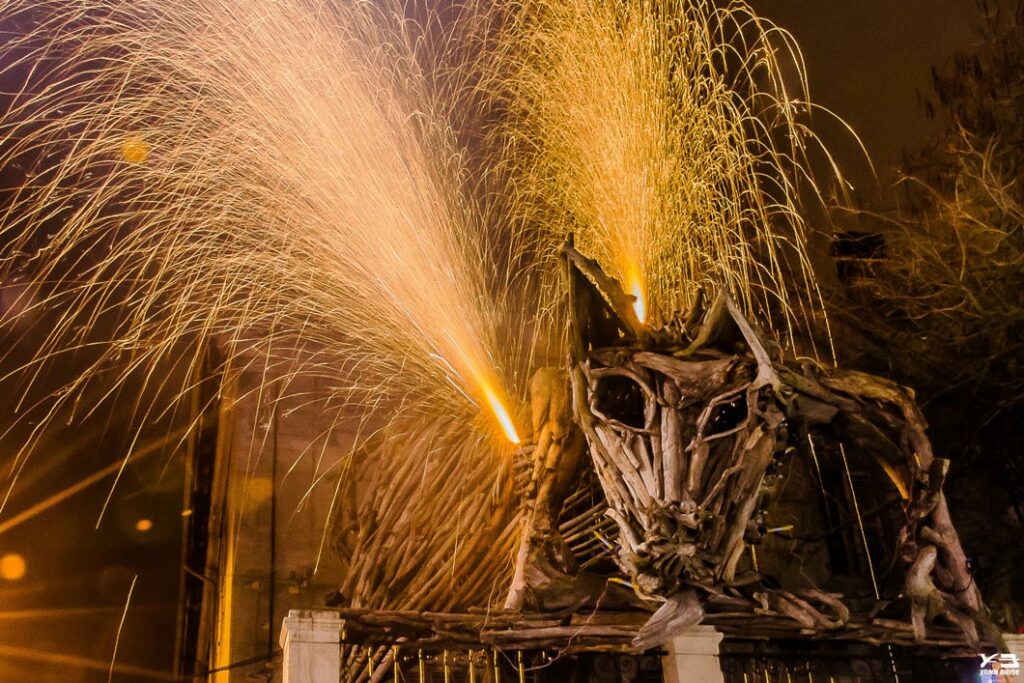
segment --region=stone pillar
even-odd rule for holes
[[[719,660],[719,644],[724,637],[711,626],[698,625],[673,638],[663,645],[667,653],[663,658],[663,674],[665,683],[725,683]]]
[[[340,647],[342,620],[336,613],[327,611],[290,610],[282,625],[280,643],[283,649],[283,683],[337,683],[340,679]]]

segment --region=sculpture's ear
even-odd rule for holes
[[[778,390],[779,380],[774,367],[775,363],[781,362],[781,349],[764,335],[763,331],[748,319],[728,294],[723,292],[719,294],[705,318],[702,327],[689,347],[679,355],[684,356],[692,354],[703,348],[712,347],[722,350],[736,349],[741,345],[746,347],[755,358],[758,365],[758,374],[754,385],[761,386],[769,383]]]
[[[705,316],[702,324],[693,341],[686,350],[686,355],[707,347],[730,348],[744,339],[741,329],[729,309],[728,295],[721,293],[716,298]]]
[[[618,281],[606,274],[597,263],[575,250],[571,235],[563,247],[570,323],[575,355],[581,358],[588,349],[640,342],[647,335],[633,309],[633,297],[625,293]]]

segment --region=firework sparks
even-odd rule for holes
[[[108,675],[108,683],[112,682],[116,666],[117,652],[121,636],[130,605],[132,596],[139,576],[135,575],[132,580],[125,602],[125,604],[118,627],[115,639]]]
[[[783,70],[802,74],[799,53],[784,32],[756,16],[741,2],[722,10],[703,0],[647,0],[637,3],[569,1],[512,4],[518,9],[505,37],[505,49],[515,66],[494,77],[513,97],[515,115],[505,139],[520,198],[518,209],[560,242],[572,232],[580,249],[604,265],[635,298],[636,317],[652,325],[663,324],[695,303],[699,290],[709,293],[725,289],[762,317],[777,316],[777,324],[791,325],[804,308],[821,308],[802,237],[804,225],[798,209],[798,182],[808,182],[806,146],[817,142],[798,117],[809,108],[783,88]],[[803,94],[803,81],[786,86]]]
[[[70,312],[41,342],[38,362],[88,344],[88,333],[121,303],[109,350],[60,394],[67,402],[114,365],[146,372],[179,353],[183,340],[216,337],[233,367],[259,362],[323,378],[340,407],[428,414],[487,410],[510,442],[518,442],[510,400],[522,395],[524,334],[551,288],[513,290],[524,279],[509,268],[551,258],[567,233],[625,284],[640,320],[656,327],[692,305],[698,291],[729,290],[756,313],[795,318],[794,289],[810,304],[816,296],[795,199],[809,134],[796,115],[807,106],[785,93],[778,54],[797,55],[785,35],[738,4],[721,11],[702,1],[504,3],[498,9],[512,16],[494,51],[478,61],[496,66],[479,90],[512,95],[509,126],[498,126],[509,181],[502,204],[509,216],[496,216],[468,191],[466,156],[451,124],[460,84],[438,90],[420,55],[426,41],[394,5],[300,1],[256,3],[115,2],[69,17],[61,2],[15,2],[3,11],[36,19],[39,27],[10,46],[10,69],[33,63],[39,76],[0,120],[5,162],[46,159],[47,173],[30,175],[7,214],[3,274],[25,273],[37,283],[59,283],[6,325],[46,307]],[[496,269],[495,244],[510,254]]]
[[[352,512],[338,492],[365,482],[340,476],[329,515],[369,525],[340,554],[376,563],[386,539],[401,539],[397,555],[409,587],[394,593],[383,575],[367,581],[354,561],[341,591],[362,605],[394,604],[403,609],[472,605],[488,599],[520,529],[510,459],[479,455],[498,450],[492,432],[515,445],[530,438],[515,426],[525,379],[546,354],[564,360],[564,323],[551,325],[557,270],[550,267],[567,235],[624,283],[638,320],[653,328],[670,322],[698,299],[698,292],[730,291],[750,311],[792,324],[802,308],[818,305],[805,250],[797,178],[809,180],[804,145],[811,139],[796,115],[806,107],[783,88],[778,54],[797,55],[783,34],[731,3],[727,11],[698,0],[499,2],[499,37],[440,88],[421,51],[431,48],[416,24],[403,17],[399,3],[234,0],[103,0],[70,16],[63,0],[16,0],[0,16],[30,18],[39,26],[6,47],[6,70],[30,65],[33,76],[19,98],[0,116],[1,165],[27,161],[35,169],[17,191],[1,228],[0,274],[5,282],[31,282],[31,291],[2,324],[15,329],[45,309],[63,312],[24,371],[30,386],[49,359],[102,347],[35,428],[33,438],[96,382],[109,382],[112,395],[130,374],[162,387],[161,365],[184,357],[197,368],[214,339],[225,369],[258,368],[257,403],[307,399],[290,389],[314,384],[337,415],[335,424],[356,414],[358,429],[377,435],[352,450],[383,495],[367,495]],[[474,139],[484,158],[487,178],[476,178],[469,158],[480,151],[459,140],[456,104],[477,96],[504,119]],[[133,405],[142,421],[174,409],[166,405]],[[190,385],[163,392],[169,403],[189,398]]]
[[[278,366],[299,359],[295,372],[324,376],[340,406],[456,414],[489,410],[511,440],[518,439],[507,407],[505,370],[512,362],[496,340],[503,278],[488,271],[481,211],[463,190],[461,152],[415,56],[405,47],[417,41],[395,7],[293,0],[271,3],[195,2],[167,3],[145,0],[104,4],[104,10],[70,17],[62,3],[14,3],[3,11],[8,16],[49,17],[9,51],[22,57],[8,69],[37,60],[44,89],[26,92],[0,121],[7,162],[27,155],[54,154],[61,162],[22,187],[3,229],[10,246],[3,255],[4,274],[26,269],[37,282],[63,282],[32,308],[59,307],[70,312],[41,344],[40,359],[80,346],[116,301],[131,311],[115,322],[112,349],[62,392],[70,401],[83,385],[129,357],[131,368],[150,368],[179,353],[183,340],[215,336],[236,368],[261,357]]]

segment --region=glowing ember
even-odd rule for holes
[[[518,434],[513,421],[499,397],[486,383],[482,387],[489,405],[492,411],[500,424],[505,435],[512,444],[520,444],[520,438]]]
[[[153,523],[150,519],[142,518],[137,521],[135,525],[136,530],[142,533],[150,531],[153,527]]]
[[[635,299],[633,307],[638,319],[641,323],[645,322],[646,316],[646,307],[644,294],[642,285],[638,276],[633,276],[629,283],[629,292]]]

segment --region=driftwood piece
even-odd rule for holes
[[[691,588],[682,591],[666,599],[665,603],[647,620],[631,642],[632,647],[638,651],[644,651],[663,644],[682,631],[700,623],[704,616],[704,611],[696,591]]]
[[[591,280],[596,286],[597,291],[604,296],[605,300],[616,317],[635,338],[645,338],[647,333],[632,307],[636,299],[631,295],[626,294],[616,280],[605,274],[598,264],[574,249],[570,241],[563,248],[563,252],[567,258],[577,270]]]
[[[562,533],[571,532],[577,524],[559,525],[559,517],[565,501],[578,483],[586,444],[580,429],[573,423],[567,374],[561,369],[541,368],[531,377],[531,424],[536,444],[532,451],[532,473],[525,492],[524,502],[526,506],[513,575],[504,605],[507,610],[521,610],[525,608],[555,610],[573,606],[602,604],[611,608],[636,604],[635,598],[620,586],[608,583],[604,578],[582,570]],[[580,522],[589,522],[593,514],[586,514]]]
[[[580,571],[557,529],[557,517],[579,471],[585,444],[582,434],[572,421],[567,377],[563,371],[551,367],[537,370],[531,380],[531,421],[536,443],[533,453],[533,468],[526,495],[528,509],[524,519],[513,577],[505,604],[505,609],[522,609],[529,597],[536,607],[561,607],[566,601],[577,601],[577,590],[572,590],[572,577]],[[588,586],[591,592],[600,587]]]

